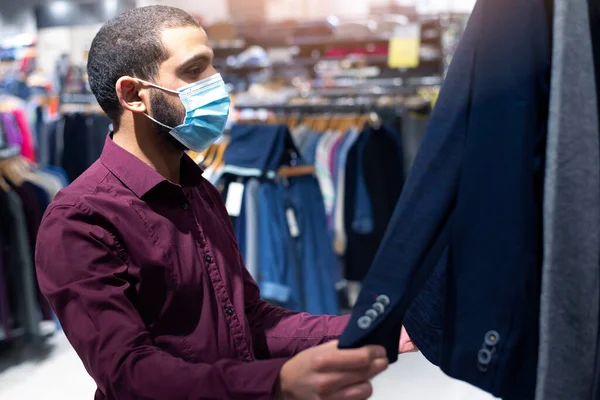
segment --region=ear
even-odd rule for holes
[[[119,79],[116,84],[116,93],[120,103],[123,108],[134,113],[146,113],[148,110],[148,105],[150,100],[149,95],[149,91],[145,90],[142,84],[140,84],[136,79],[126,76]]]

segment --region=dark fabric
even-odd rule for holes
[[[27,224],[27,228],[30,246],[32,255],[35,248],[37,233],[45,209],[43,209],[38,196],[36,186],[30,182],[26,182],[19,187],[12,187],[19,196],[23,205],[23,208]]]
[[[357,159],[358,143],[354,145],[347,163],[346,169],[348,172],[352,168],[362,168],[368,193],[372,206],[374,228],[370,234],[361,234],[356,232],[351,228],[347,232],[348,243],[345,258],[345,278],[350,281],[362,281],[368,272],[378,249],[399,197],[404,181],[403,169],[402,148],[400,134],[385,126],[377,130],[366,126],[359,139],[366,138],[362,157],[363,165],[356,165]],[[347,222],[351,222],[350,214],[354,209],[354,205],[346,204],[348,218]],[[345,195],[347,199],[356,189],[355,187],[346,187]],[[350,176],[355,179],[357,174],[351,172]],[[347,228],[352,227],[352,223],[346,224]]]
[[[598,93],[600,93],[600,2],[597,0],[588,0],[590,17],[590,23],[593,49],[594,53],[596,86]],[[600,101],[598,101],[598,115],[600,115]]]
[[[235,240],[235,235],[220,194],[202,175],[201,169],[188,157],[182,158],[181,185],[171,183],[134,156],[118,146],[109,137],[99,161],[59,194],[46,213],[40,228],[36,253],[36,265],[41,289],[52,305],[68,338],[99,387],[95,399],[130,399],[183,400],[207,398],[230,399],[271,399],[281,367],[288,358],[309,347],[337,338],[347,323],[348,317],[315,317],[274,307],[261,300],[258,287],[247,272]]]
[[[33,259],[36,238],[39,227],[45,207],[49,204],[43,206],[41,205],[37,190],[40,188],[29,182],[25,182],[22,186],[13,188],[18,195],[22,203],[25,218],[27,225],[28,241],[30,248],[30,257]],[[47,302],[40,293],[36,283],[34,290],[35,290],[39,305],[45,320],[52,320],[52,314]],[[29,268],[33,271],[34,266],[30,263]]]
[[[18,261],[15,259],[19,256],[13,249],[11,252],[11,246],[15,244],[13,230],[11,227],[14,221],[8,209],[8,199],[5,191],[0,191],[0,230],[2,250],[3,286],[2,300],[3,306],[2,323],[9,336],[13,327],[23,326],[24,312],[23,303],[19,301],[18,294],[18,288],[22,286],[20,276],[16,268]],[[8,307],[8,316],[6,309]]]
[[[595,78],[596,90],[599,95],[597,99],[600,99],[600,3],[596,0],[588,0],[589,8],[590,25],[595,66]],[[594,384],[592,399],[596,400],[600,400],[600,352],[598,352],[596,361],[595,374],[596,378]],[[600,101],[597,101],[598,109],[598,115],[600,115]],[[598,338],[598,348],[600,348],[600,335]]]
[[[0,190],[0,229],[2,229],[2,236],[5,240],[6,250],[6,265],[5,269],[9,290],[9,297],[16,326],[23,327],[29,335],[34,336],[38,335],[39,312],[35,292],[35,279],[33,269],[33,264],[26,218],[23,208],[23,204],[18,195],[13,190],[7,193]]]
[[[70,181],[74,181],[78,177],[98,159],[102,151],[105,140],[109,130],[110,122],[108,118],[104,116],[87,116],[83,114],[64,115],[63,150],[60,165],[64,168]],[[59,124],[57,129],[61,129]]]
[[[88,162],[88,167],[92,165],[95,161],[99,159],[102,153],[108,132],[111,130],[111,123],[108,117],[104,115],[91,115],[87,117],[86,122],[88,127],[89,143],[90,150]]]
[[[286,125],[251,125],[237,124],[232,127],[230,135],[230,142],[227,148],[224,156],[226,165],[231,166],[256,169],[264,171],[276,171],[282,163],[286,150],[295,147]],[[260,151],[252,151],[256,146],[256,142],[262,145]],[[257,142],[257,134],[261,140]]]
[[[408,332],[419,348],[440,348],[437,363],[449,376],[468,382],[504,399],[532,399],[534,395],[537,359],[539,288],[541,257],[541,184],[548,106],[551,54],[550,29],[543,0],[479,0],[455,55],[420,149],[376,258],[365,281],[351,320],[340,341],[343,348],[374,344],[385,345],[390,361],[398,359],[396,346],[407,311],[417,296],[432,299],[425,303],[443,305],[445,311],[432,313],[445,318],[439,323],[443,328],[443,335],[430,335],[417,329]],[[446,263],[446,292],[426,285],[439,263]],[[382,314],[372,321],[365,319],[374,301],[383,294],[391,301]],[[432,309],[415,309],[413,320],[431,321]],[[442,344],[429,342],[443,338]],[[412,328],[427,325],[413,323]]]
[[[85,115],[80,114],[68,115],[64,117],[64,148],[61,163],[67,174],[70,181],[74,180],[84,172],[89,167],[89,163],[91,148],[89,144],[88,132]]]
[[[40,165],[46,165],[61,166],[62,161],[63,137],[64,119],[54,120],[43,125],[39,133],[38,150],[38,157]]]
[[[22,186],[13,188],[19,196],[22,202],[25,216],[27,223],[28,237],[31,250],[31,258],[33,259],[36,244],[36,240],[39,228],[42,218],[44,212],[48,206],[50,201],[48,193],[42,188],[30,182],[25,182]],[[44,320],[53,320],[53,314],[50,306],[47,301],[40,292],[36,280],[35,289],[38,304]],[[33,264],[31,266],[33,274]]]
[[[4,333],[4,337],[10,339],[12,336],[12,319],[11,306],[9,301],[9,297],[7,275],[5,271],[5,258],[7,249],[5,244],[5,240],[3,236],[4,232],[0,231],[0,337]]]
[[[344,256],[344,275],[348,280],[348,276],[352,276],[349,270],[356,269],[355,264],[361,268],[368,267],[372,264],[367,255],[363,258],[366,253],[361,251],[360,244],[356,242],[360,239],[357,235],[350,232],[353,223],[356,198],[355,194],[357,189],[358,171],[358,147],[355,142],[348,152],[346,162],[345,173],[344,204],[344,223],[347,239],[346,253]],[[360,258],[353,264],[354,260],[350,260],[348,256],[349,252],[355,246],[359,246],[359,249],[354,250],[354,255]],[[350,261],[350,266],[346,265]]]

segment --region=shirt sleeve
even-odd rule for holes
[[[270,304],[260,298],[260,289],[248,272],[244,268],[244,279],[246,307],[245,312],[252,330],[255,354],[260,358],[291,357],[304,350],[339,338],[343,332],[351,316],[315,316],[305,313],[293,312]]]
[[[75,207],[60,207],[52,210],[43,221],[39,232],[36,263],[40,288],[53,307],[68,338],[101,391],[109,398],[124,400],[134,399],[163,400],[221,399],[264,400],[271,399],[281,368],[285,362],[284,358],[245,363],[233,360],[221,360],[213,364],[189,363],[156,347],[131,299],[134,292],[136,279],[129,274],[129,264],[120,258],[114,237],[105,229],[91,222],[92,217]],[[94,215],[94,222],[98,223],[98,217]]]

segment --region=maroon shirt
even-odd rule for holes
[[[338,337],[347,323],[348,317],[316,317],[275,307],[260,299],[259,289],[246,270],[226,211],[220,195],[212,185],[203,178],[201,169],[186,155],[181,162],[181,185],[173,184],[108,138],[101,158],[75,182],[59,194],[46,213],[39,232],[36,261],[40,287],[54,309],[68,338],[99,387],[95,399],[155,399],[159,400],[224,399],[270,399],[281,368],[287,359],[305,349]]]

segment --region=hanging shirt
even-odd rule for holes
[[[22,146],[22,138],[17,128],[16,123],[14,119],[14,115],[9,113],[0,114],[0,119],[2,123],[7,143],[12,146]]]
[[[350,150],[358,139],[359,137],[359,132],[354,128],[345,134],[347,137],[340,151],[338,166],[338,172],[336,192],[337,193],[334,217],[334,247],[335,251],[338,255],[342,255],[345,253],[347,240],[346,237],[346,228],[344,222],[345,189],[346,181],[346,165],[348,154]]]
[[[356,152],[357,157],[356,164],[356,185],[354,209],[354,214],[352,224],[352,229],[357,233],[365,235],[372,233],[374,228],[372,202],[367,187],[364,168],[366,159],[364,156],[365,148],[370,136],[370,130],[365,128],[356,144],[357,147]]]
[[[101,158],[76,181],[60,193],[45,215],[38,238],[36,262],[40,287],[53,306],[67,336],[98,386],[96,399],[155,399],[184,400],[205,398],[224,399],[271,399],[282,364],[300,351],[338,337],[348,321],[346,317],[316,317],[275,307],[260,299],[259,289],[245,268],[226,209],[217,190],[203,178],[201,169],[186,155],[182,159],[181,186],[170,182],[108,138]]]
[[[321,138],[322,138],[322,134],[312,132],[304,145],[301,150],[301,153],[306,163],[314,165],[316,161],[316,151]]]
[[[317,147],[315,167],[315,174],[318,180],[321,189],[327,217],[331,215],[333,211],[333,207],[335,203],[335,189],[332,176],[330,169],[330,161],[331,149],[339,135],[330,133],[328,134],[323,134],[321,139]]]
[[[22,146],[22,155],[26,158],[33,162],[37,161],[36,160],[33,137],[31,131],[29,123],[25,111],[21,109],[18,109],[13,111],[14,118],[21,136]]]

